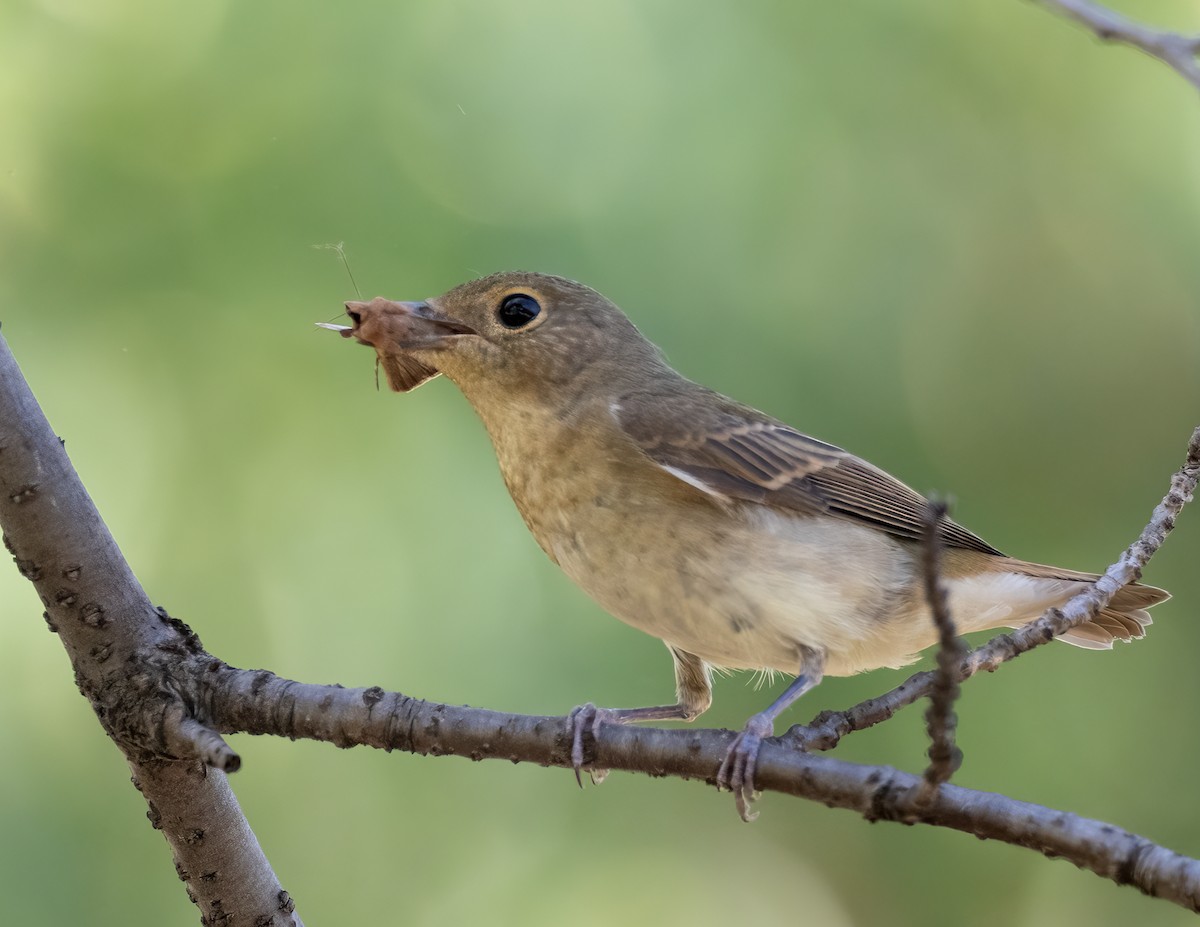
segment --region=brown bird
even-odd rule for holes
[[[757,754],[780,713],[825,676],[906,665],[938,638],[920,585],[919,546],[930,505],[924,497],[874,465],[680,376],[612,301],[586,286],[556,276],[518,272],[489,275],[422,302],[347,302],[352,327],[331,326],[373,348],[393,390],[408,392],[441,372],[455,382],[485,422],[512,498],[539,545],[575,582],[615,617],[666,642],[675,664],[676,704],[628,709],[576,708],[569,717],[576,774],[583,765],[583,734],[602,723],[696,718],[710,706],[712,668],[778,671],[796,676],[779,698],[747,722],[718,771],[718,785],[732,789],[747,820]],[[943,576],[959,631],[1021,626],[1072,597],[1098,576],[1012,559],[953,521],[944,525]],[[1140,639],[1151,620],[1145,609],[1169,597],[1162,589],[1137,584],[1124,587],[1098,616],[1061,637],[1089,649],[1110,649],[1114,640]]]

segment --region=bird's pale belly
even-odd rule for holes
[[[877,667],[902,665],[934,640],[934,632],[914,587],[910,556],[896,557],[897,542],[879,532],[838,520],[780,513],[758,505],[733,505],[697,513],[693,502],[685,511],[672,511],[669,504],[651,508],[604,504],[599,496],[551,520],[539,519],[529,525],[543,548],[577,584],[615,617],[717,666],[800,672],[805,647],[825,652],[827,674],[846,675]]]

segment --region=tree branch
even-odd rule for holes
[[[1200,63],[1196,60],[1200,51],[1200,35],[1183,35],[1168,31],[1154,29],[1143,25],[1090,0],[1034,0],[1042,5],[1082,24],[1103,41],[1122,43],[1133,47],[1171,67],[1200,91]]]
[[[280,886],[245,819],[221,769],[236,770],[239,760],[219,736],[196,718],[180,694],[187,685],[179,671],[206,658],[195,635],[154,608],[128,566],[27,385],[4,339],[0,336],[0,520],[6,545],[22,574],[33,583],[46,609],[44,618],[68,651],[80,690],[89,699],[107,733],[121,749],[148,804],[151,823],[162,830],[175,855],[176,869],[209,924],[300,925],[290,899]]]
[[[1051,857],[1061,856],[1100,875],[1197,911],[1200,903],[1200,863],[1110,825],[994,794],[945,785],[930,788],[926,780],[885,767],[859,765],[811,755],[795,747],[828,749],[845,733],[874,724],[935,690],[937,672],[918,673],[892,692],[842,713],[823,713],[810,728],[795,728],[782,738],[765,740],[756,775],[757,786],[856,811],[871,820],[892,820],[943,826],[1037,850]],[[357,744],[436,755],[444,754],[571,767],[570,746],[563,717],[533,717],[429,703],[378,688],[350,689],[309,685],[281,679],[266,671],[252,672],[220,667],[205,709],[221,730],[317,739],[345,747]],[[1095,616],[1123,585],[1136,579],[1172,529],[1179,511],[1193,497],[1200,474],[1200,430],[1192,433],[1185,462],[1139,538],[1094,586],[1021,630],[998,637],[960,661],[948,663],[958,680],[998,665]],[[710,785],[735,733],[711,730],[684,731],[605,725],[596,733],[595,762],[597,767],[705,780]],[[927,581],[935,571],[927,564]]]
[[[756,770],[757,789],[780,792],[857,812],[868,819],[930,824],[1037,850],[1051,858],[1062,857],[1101,876],[1194,910],[1200,910],[1200,862],[1109,824],[991,793],[944,784],[922,797],[922,778],[887,767],[862,765],[797,751],[773,738],[764,742]],[[221,668],[209,708],[224,730],[319,740],[345,748],[358,745],[430,755],[456,755],[476,760],[497,759],[571,769],[570,742],[563,717],[529,716],[427,702],[376,687],[352,689],[296,683],[265,672]],[[736,733],[713,729],[673,730],[605,724],[596,736],[595,763],[602,768],[702,780],[715,787],[715,772]]]

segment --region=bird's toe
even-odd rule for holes
[[[571,762],[578,785],[582,788],[582,773],[585,763],[585,736],[590,736],[594,745],[597,732],[601,723],[620,722],[620,717],[610,709],[599,708],[591,703],[586,703],[571,710],[567,717],[567,733],[571,740]],[[598,785],[608,776],[608,769],[588,769],[592,783]]]
[[[753,821],[759,814],[750,812],[750,805],[756,799],[755,784],[755,774],[758,756],[764,738],[773,735],[773,723],[769,720],[757,715],[750,719],[731,745],[718,771],[716,778],[718,789],[733,791],[739,816],[746,822]]]

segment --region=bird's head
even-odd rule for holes
[[[503,272],[465,283],[440,296],[417,302],[399,302],[378,297],[368,302],[345,303],[352,325],[339,329],[342,335],[374,348],[393,391],[408,391],[443,372],[471,397],[483,390],[541,390],[569,384],[584,373],[610,379],[661,360],[657,349],[645,339],[617,306],[591,288],[564,278],[529,272]]]

